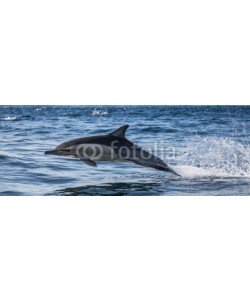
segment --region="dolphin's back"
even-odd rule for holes
[[[96,144],[110,146],[110,145],[112,141],[108,137],[104,136],[89,136],[91,137],[86,137],[74,139],[63,143],[57,146],[55,149],[60,150],[66,149],[73,146],[77,146],[83,144]]]

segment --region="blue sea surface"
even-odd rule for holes
[[[0,105],[0,195],[250,195],[250,106],[6,106]],[[169,173],[128,163],[116,162],[99,162],[97,168],[86,165],[78,159],[44,155],[44,151],[52,149],[62,142],[81,137],[106,134],[126,124],[130,125],[127,131],[126,136],[129,140],[162,158],[183,177],[181,178]]]

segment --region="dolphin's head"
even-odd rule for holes
[[[72,156],[73,154],[70,148],[65,148],[59,149],[61,148],[56,148],[52,150],[48,150],[43,153],[46,155],[51,155],[66,156]]]
[[[75,150],[76,143],[72,141],[68,142],[65,142],[57,146],[55,149],[46,151],[43,153],[46,155],[52,155],[63,156],[67,156],[71,157],[74,156],[74,158],[76,153]]]
[[[53,149],[55,150],[48,150],[43,153],[46,155],[59,155],[66,156],[70,154],[70,151],[67,149],[61,149],[63,150],[57,149]]]

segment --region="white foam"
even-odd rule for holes
[[[108,115],[108,112],[106,111],[98,110],[94,109],[92,112],[93,117],[94,116],[101,115]]]
[[[222,172],[221,170],[211,170],[197,167],[193,166],[181,165],[182,166],[174,167],[174,170],[185,179],[189,179],[214,178],[240,178],[238,177],[246,178],[250,177],[250,176],[243,175],[237,174],[238,175],[233,175],[229,173]]]
[[[189,179],[191,179],[203,177],[207,177],[211,176],[210,172],[207,170],[203,169],[193,166],[188,166],[182,165],[184,166],[179,166],[174,168],[174,169],[178,174],[182,176],[182,178]]]

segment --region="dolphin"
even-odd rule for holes
[[[141,148],[130,141],[125,136],[126,131],[130,125],[125,125],[106,135],[94,136],[79,138],[62,143],[53,150],[44,151],[46,155],[55,155],[78,158],[83,162],[91,166],[97,166],[96,161],[113,161],[132,162],[141,166],[153,168],[158,170],[172,173],[178,176],[180,176],[162,160],[159,158]]]

